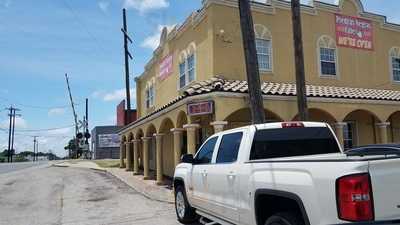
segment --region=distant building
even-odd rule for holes
[[[93,152],[93,159],[118,159],[119,155],[120,139],[117,133],[117,131],[122,127],[118,126],[97,126],[92,129],[91,134],[92,138],[91,140]]]

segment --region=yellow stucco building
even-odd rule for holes
[[[143,74],[136,79],[136,93],[138,120],[121,129],[121,166],[134,171],[135,175],[143,172],[145,179],[151,178],[150,171],[156,171],[155,178],[160,185],[165,177],[173,176],[174,168],[183,153],[195,153],[196,149],[209,135],[221,130],[249,124],[250,120],[249,105],[238,5],[237,0],[203,0],[201,9],[191,14],[181,26],[177,26],[171,30],[164,29],[160,38],[160,44],[146,66]],[[309,6],[302,6],[302,22],[307,90],[311,120],[328,122],[335,129],[339,139],[346,148],[375,143],[400,142],[400,26],[386,22],[386,17],[363,11],[363,6],[359,0],[340,0],[338,6],[315,1]],[[266,0],[265,3],[251,3],[252,7],[258,57],[265,111],[268,121],[287,121],[296,120],[297,112],[290,2],[279,0]]]

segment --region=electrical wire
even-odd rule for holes
[[[70,126],[58,127],[53,128],[39,129],[30,129],[14,130],[17,132],[36,132],[51,131],[64,129],[73,127],[76,125],[68,125]]]

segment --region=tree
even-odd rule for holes
[[[247,78],[250,102],[250,108],[252,119],[252,124],[259,124],[265,122],[265,114],[263,104],[263,99],[261,89],[261,84],[260,80],[258,62],[256,49],[254,28],[250,5],[249,0],[239,0],[240,21],[242,34],[243,44],[245,56]]]

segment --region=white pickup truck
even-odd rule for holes
[[[178,219],[183,225],[195,222],[201,217],[211,220],[210,224],[273,225],[323,225],[356,222],[374,222],[381,221],[385,224],[400,224],[400,152],[392,151],[372,154],[355,152],[348,154],[343,152],[330,126],[324,123],[308,122],[284,122],[253,125],[217,133],[206,140],[195,156],[183,155],[181,164],[176,167],[174,178],[175,206]]]

